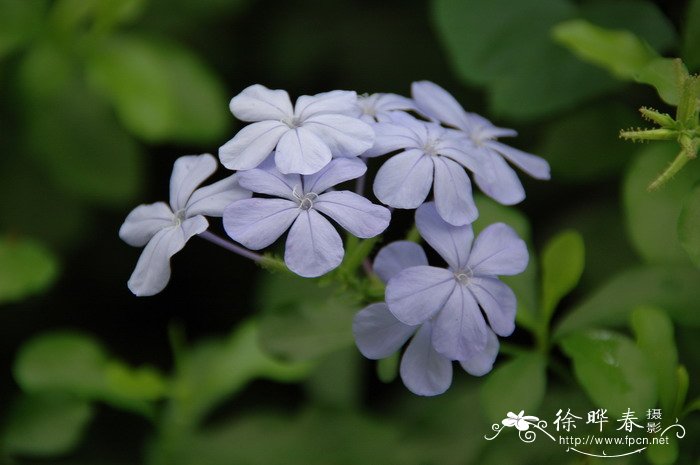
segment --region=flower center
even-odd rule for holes
[[[308,210],[313,208],[313,204],[314,200],[318,197],[318,194],[312,192],[305,194],[297,192],[297,186],[295,186],[293,190],[293,195],[297,200],[300,209],[304,210]]]
[[[440,141],[438,140],[440,139],[431,139],[424,144],[423,149],[424,153],[430,156],[436,156],[438,155],[437,146]]]
[[[177,227],[179,227],[185,219],[185,215],[186,213],[184,209],[183,209],[176,212],[173,217],[173,225]]]
[[[281,122],[287,125],[290,129],[294,129],[299,127],[302,125],[300,120],[296,117],[289,117],[281,120]]]
[[[467,285],[473,276],[473,273],[471,269],[467,268],[466,270],[459,270],[454,273],[455,279],[459,284],[464,285],[462,286]]]

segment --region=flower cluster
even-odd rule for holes
[[[232,115],[248,124],[218,150],[220,163],[236,173],[207,187],[196,188],[217,169],[212,155],[186,156],[176,161],[172,175],[169,206],[162,202],[138,207],[130,213],[120,231],[120,237],[132,246],[145,246],[128,286],[137,295],[152,295],[163,290],[170,277],[170,259],[195,234],[256,260],[263,258],[254,252],[269,247],[286,233],[284,261],[288,269],[303,277],[319,277],[340,266],[345,253],[342,239],[333,223],[357,238],[372,238],[384,232],[390,224],[392,209],[416,209],[416,223],[422,238],[446,260],[448,269],[431,267],[419,245],[400,241],[382,248],[374,263],[374,271],[386,284],[386,302],[373,304],[358,313],[354,326],[358,347],[369,358],[383,358],[394,352],[413,336],[401,363],[401,375],[406,385],[416,394],[433,395],[445,391],[452,380],[451,361],[459,361],[468,372],[479,375],[488,372],[498,351],[497,335],[505,336],[514,330],[515,295],[494,276],[520,273],[527,265],[527,249],[511,228],[501,224],[490,225],[473,243],[471,224],[479,215],[472,196],[472,181],[487,195],[507,206],[524,200],[524,188],[508,162],[537,179],[549,179],[549,166],[545,160],[500,143],[497,138],[515,136],[514,130],[496,127],[484,118],[468,112],[445,90],[430,81],[412,83],[411,98],[390,94],[359,95],[340,90],[299,97],[293,105],[287,91],[273,90],[257,84],[246,88],[229,102]],[[381,206],[363,196],[367,164],[382,160],[371,188]],[[204,216],[222,216],[225,231],[234,243],[206,232],[208,223]],[[356,179],[355,191],[336,189],[337,185]]]

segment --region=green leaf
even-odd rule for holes
[[[628,338],[613,332],[601,330],[590,330],[572,334],[563,339],[560,344],[564,352],[572,359],[576,377],[592,401],[599,407],[608,409],[610,415],[618,417],[629,408],[636,412],[641,412],[656,405],[657,393],[654,372],[643,352]]]
[[[47,8],[47,2],[44,0],[0,0],[0,59],[29,42],[40,32]]]
[[[527,413],[535,412],[543,400],[546,387],[546,361],[539,353],[527,353],[518,356],[498,367],[487,377],[481,388],[481,397],[482,405],[488,421],[498,421],[505,417],[508,411],[517,412],[523,410]]]
[[[195,55],[183,48],[171,43],[124,35],[112,38],[99,44],[89,58],[87,65],[88,76],[92,84],[112,102],[122,123],[134,134],[152,142],[171,141],[191,143],[202,143],[215,141],[224,136],[229,124],[226,108],[226,96],[218,79]]]
[[[305,382],[305,390],[309,398],[314,404],[337,408],[351,409],[360,407],[363,376],[361,368],[362,357],[355,347],[349,347],[330,354],[321,359],[316,365],[314,370]]]
[[[673,326],[669,317],[662,311],[653,307],[640,307],[632,312],[631,319],[631,325],[636,338],[637,344],[644,353],[654,372],[658,389],[660,404],[665,411],[671,412],[675,406],[678,390],[676,376],[678,357],[674,336]]]
[[[678,219],[678,237],[681,245],[688,254],[695,265],[700,267],[700,185],[696,185],[685,200]]]
[[[555,338],[559,338],[574,331],[599,326],[623,326],[628,322],[632,311],[641,306],[652,306],[664,309],[678,323],[693,327],[700,327],[700,313],[689,311],[700,299],[700,288],[697,284],[700,280],[700,272],[691,267],[657,267],[636,268],[622,272],[615,277],[566,314],[556,329]]]
[[[93,415],[93,410],[87,402],[78,399],[56,395],[43,394],[23,396],[11,407],[3,440],[3,446],[10,454],[37,457],[51,457],[68,453],[76,447],[83,436],[86,427]]]
[[[663,58],[656,58],[651,61],[639,71],[635,78],[637,82],[651,85],[655,87],[661,98],[670,105],[678,105],[680,98],[680,92],[682,80],[688,75],[687,69],[681,60],[677,59]]]
[[[647,191],[648,184],[674,159],[679,150],[675,143],[658,142],[641,149],[637,157],[629,168],[624,181],[623,192],[628,234],[635,248],[641,257],[649,263],[685,264],[690,262],[678,239],[678,221],[683,202],[695,183],[700,182],[700,163],[690,162],[662,189],[652,192]]]
[[[546,244],[541,256],[542,270],[542,309],[546,322],[550,319],[560,300],[576,287],[583,272],[585,261],[585,251],[583,239],[577,231],[566,231],[557,235]]]
[[[10,236],[0,237],[0,304],[18,301],[35,294],[42,292],[53,284],[58,274],[58,264],[54,255],[40,243],[27,239],[14,238]]]
[[[686,20],[683,29],[682,57],[689,68],[694,71],[700,68],[700,1],[696,0],[691,0],[688,4],[686,12],[682,17]]]
[[[621,79],[633,79],[650,61],[658,56],[653,49],[633,33],[622,30],[611,30],[597,26],[585,20],[578,19],[559,23],[553,30],[553,37],[560,43],[568,48],[583,60],[607,69],[617,77]]]
[[[650,444],[646,451],[647,459],[654,465],[671,465],[677,462],[679,451],[678,439],[672,434],[668,436],[668,443],[664,444]]]

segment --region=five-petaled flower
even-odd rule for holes
[[[407,111],[416,109],[415,103],[410,99],[399,95],[388,93],[376,93],[368,95],[358,95],[357,102],[358,117],[362,120],[370,124],[380,121],[385,121],[390,117],[392,112],[404,110]]]
[[[361,154],[373,145],[374,133],[371,126],[357,118],[357,97],[355,92],[338,90],[310,96],[300,96],[293,107],[287,91],[281,90],[271,90],[257,83],[245,89],[231,100],[230,109],[238,119],[254,123],[245,127],[218,150],[222,165],[233,170],[248,170],[258,167],[276,148],[275,163],[281,173],[313,174],[326,166],[333,157],[354,157]]]
[[[137,296],[148,296],[156,294],[165,288],[170,278],[170,258],[184,247],[185,243],[193,236],[204,232],[208,227],[208,220],[203,216],[221,216],[224,208],[233,201],[250,197],[252,192],[239,186],[237,173],[211,185],[197,189],[197,187],[215,172],[217,165],[216,159],[210,154],[182,156],[175,162],[170,182],[170,205],[162,202],[138,206],[128,215],[119,232],[119,237],[130,245],[137,247],[145,247],[128,282],[129,289]]]
[[[238,173],[240,186],[275,198],[255,198],[236,201],[225,209],[223,217],[225,230],[232,239],[253,250],[265,248],[277,240],[289,228],[285,249],[285,264],[294,272],[305,277],[317,277],[339,266],[344,256],[343,243],[337,231],[323,215],[328,216],[353,235],[362,238],[374,237],[387,229],[391,216],[388,209],[372,203],[365,198],[352,192],[328,190],[335,185],[362,176],[366,170],[366,165],[357,158],[339,158],[333,160],[319,172],[311,175],[283,174],[276,168],[271,158],[256,169]]]
[[[533,422],[538,422],[539,418],[535,416],[530,416],[524,415],[524,410],[521,410],[517,415],[512,412],[507,412],[507,418],[502,420],[502,424],[507,427],[514,427],[520,431],[527,431]]]

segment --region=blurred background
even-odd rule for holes
[[[21,464],[401,464],[542,463],[598,463],[538,443],[524,445],[512,434],[490,443],[482,438],[508,409],[498,402],[519,389],[535,391],[535,398],[521,400],[550,422],[558,408],[587,410],[600,403],[588,384],[575,381],[567,354],[556,348],[535,365],[541,377],[529,379],[532,366],[522,362],[507,372],[476,379],[456,370],[452,389],[442,397],[427,399],[412,396],[390,370],[377,376],[375,363],[362,359],[352,343],[349,323],[359,304],[324,300],[309,284],[291,282],[195,238],[173,260],[173,275],[167,290],[152,298],[135,298],[125,286],[141,251],[118,240],[119,225],[134,206],[166,199],[172,162],[182,154],[215,153],[241,126],[227,110],[230,98],[252,83],[288,90],[292,97],[335,89],[409,94],[411,82],[426,79],[444,86],[467,108],[520,133],[511,145],[547,158],[552,167],[552,182],[524,181],[529,198],[515,208],[503,209],[482,199],[484,220],[505,218],[527,235],[534,258],[557,233],[574,228],[585,243],[585,264],[578,286],[561,301],[554,325],[574,313],[573,325],[613,328],[629,339],[629,319],[614,312],[628,310],[643,289],[653,293],[642,303],[658,305],[672,319],[674,351],[690,377],[688,400],[700,394],[695,381],[700,375],[698,274],[676,237],[676,223],[684,197],[700,178],[695,161],[662,192],[648,195],[644,187],[678,151],[672,144],[636,145],[618,140],[619,129],[644,125],[636,110],[644,104],[671,112],[652,88],[624,81],[581,60],[550,37],[553,25],[579,17],[604,27],[633,31],[661,55],[683,57],[691,72],[700,67],[700,2],[628,0],[344,0],[324,1],[229,0],[0,0],[0,416],[4,425],[0,461]],[[616,463],[700,463],[700,421],[691,415],[682,420],[689,434],[668,455],[627,457]],[[508,341],[495,366],[512,363],[537,343],[522,326]],[[514,283],[520,299],[536,307],[539,280],[533,260],[530,296]],[[408,224],[411,214],[397,213],[399,224]],[[172,401],[172,388],[189,401]],[[400,238],[404,230],[386,234],[385,240]],[[326,307],[325,316],[306,308]]]

